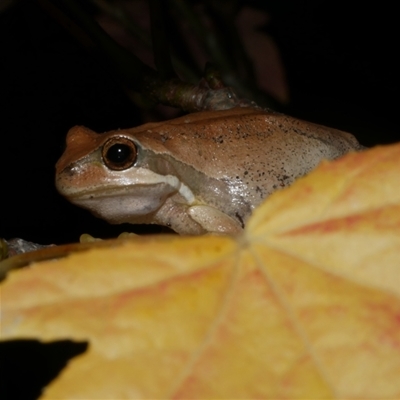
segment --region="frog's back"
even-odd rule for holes
[[[203,175],[205,179],[198,178],[199,184],[197,190],[206,203],[212,203],[216,196],[216,190],[222,198],[225,192],[226,198],[232,200],[224,203],[225,211],[231,215],[239,215],[240,219],[246,220],[252,209],[275,190],[288,186],[297,178],[304,175],[313,169],[324,159],[334,159],[350,151],[356,151],[362,148],[352,134],[306,122],[277,113],[254,108],[236,108],[229,110],[193,113],[183,117],[164,122],[147,124],[129,131],[145,144],[150,141],[153,148],[158,147],[158,151],[179,161],[186,165],[191,165],[192,169],[185,169],[182,173]],[[191,177],[182,177],[187,181]]]

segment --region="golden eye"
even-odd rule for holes
[[[136,162],[137,156],[137,147],[135,143],[131,140],[127,138],[123,137],[113,137],[106,142],[103,146],[102,151],[102,157],[106,166],[112,170],[124,170],[130,168]]]

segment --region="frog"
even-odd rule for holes
[[[132,128],[114,130],[99,134],[83,126],[74,126],[67,134],[65,151],[56,165],[56,186],[59,192],[75,205],[82,207],[112,224],[155,224],[167,227],[179,234],[188,235],[197,235],[209,233],[224,234],[237,234],[242,231],[255,208],[274,192],[291,185],[295,180],[309,173],[323,160],[332,160],[352,151],[361,151],[363,147],[352,134],[301,120],[274,111],[251,107],[236,107],[228,110],[196,112],[165,121],[148,123]]]

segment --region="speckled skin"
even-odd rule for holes
[[[110,179],[106,169],[100,170],[101,158],[98,150],[109,137],[116,135],[132,138],[139,146],[138,160],[132,169],[143,168],[161,175],[174,175],[191,190],[195,197],[195,205],[206,205],[215,222],[216,230],[212,227],[214,223],[202,223],[202,217],[192,219],[187,212],[193,204],[186,204],[180,195],[169,193],[160,207],[146,216],[135,216],[135,212],[123,213],[122,218],[108,217],[106,212],[98,212],[95,206],[81,205],[111,222],[154,223],[170,226],[179,233],[199,234],[209,231],[220,231],[225,222],[221,215],[228,215],[239,226],[243,227],[253,209],[275,190],[289,185],[297,178],[307,173],[320,163],[321,159],[334,159],[350,151],[356,151],[362,148],[351,134],[299,120],[278,113],[252,108],[235,108],[230,110],[192,113],[186,116],[163,122],[146,124],[135,128],[108,132],[100,135],[82,127],[74,127],[68,134],[66,151],[57,164],[57,186],[59,191],[78,205],[81,192],[86,194],[92,190],[98,194],[102,188],[109,192]],[[111,186],[115,187],[117,177],[113,177]],[[229,226],[226,231],[236,230]],[[122,182],[127,183],[127,175]]]

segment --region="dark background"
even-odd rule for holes
[[[18,237],[44,244],[77,241],[80,234],[86,232],[99,236],[113,236],[122,231],[122,227],[112,227],[70,204],[58,195],[54,187],[54,165],[62,152],[65,135],[70,127],[80,124],[100,132],[112,129],[132,127],[141,123],[140,112],[132,103],[113,74],[33,0],[17,2],[0,14],[0,75],[1,79],[0,100],[0,147],[1,195],[0,237],[8,238]],[[293,1],[246,1],[251,6],[266,10],[272,18],[265,31],[273,37],[282,58],[290,94],[290,102],[278,109],[296,117],[352,132],[362,144],[369,146],[399,141],[400,133],[397,124],[398,105],[397,94],[399,90],[397,57],[399,36],[395,5],[386,7],[379,2],[369,6],[355,2],[297,0]]]

